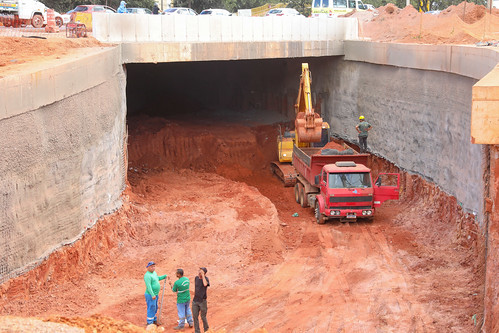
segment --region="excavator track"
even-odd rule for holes
[[[271,161],[271,169],[273,173],[274,174],[283,182],[285,187],[291,187],[295,185],[296,183],[297,173],[295,169],[291,164],[287,163],[281,163],[277,161],[273,161],[272,163]]]

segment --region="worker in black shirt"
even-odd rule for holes
[[[210,286],[209,280],[206,276],[207,270],[205,267],[201,267],[199,270],[198,276],[195,277],[195,291],[194,298],[192,304],[192,312],[194,319],[194,323],[195,333],[201,333],[200,329],[199,320],[199,312],[201,312],[201,318],[203,322],[204,332],[208,332],[209,328],[206,316],[207,314],[207,287]]]

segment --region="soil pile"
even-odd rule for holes
[[[485,7],[471,3],[463,2],[457,6],[451,6],[439,13],[420,13],[410,5],[401,10],[391,3],[379,8],[375,11],[366,11],[356,12],[352,17],[358,17],[360,26],[359,31],[360,36],[374,41],[412,43],[439,44],[473,44],[482,40],[492,40],[499,39],[499,10],[494,9],[489,13]]]
[[[399,331],[469,332],[474,329],[472,315],[482,312],[483,264],[476,240],[477,235],[473,218],[464,213],[454,200],[416,176],[402,176],[401,201],[385,203],[377,212],[374,222],[315,224],[312,209],[300,207],[294,200],[293,189],[284,187],[264,166],[266,156],[276,155],[276,129],[269,126],[247,127],[233,124],[203,125],[138,117],[130,121],[130,153],[129,188],[125,193],[123,209],[99,222],[80,242],[59,251],[38,268],[1,286],[0,314],[47,317],[75,327],[100,330],[109,327],[116,331],[134,332],[126,321],[145,329],[145,308],[143,275],[147,261],[155,260],[158,274],[168,274],[172,279],[177,268],[183,267],[192,284],[199,267],[206,266],[210,280],[208,321],[215,331],[266,332],[316,331],[320,332]],[[162,320],[167,328],[176,325],[176,296],[166,287]],[[374,173],[399,171],[396,167],[373,156],[369,161]],[[215,144],[217,149],[210,149],[207,144]],[[229,172],[223,165],[232,166]]]
[[[92,37],[75,39],[59,38],[40,39],[34,38],[10,37],[0,37],[0,76],[5,68],[19,65],[28,62],[34,63],[39,62],[44,62],[51,59],[59,59],[65,56],[70,55],[79,50],[87,48],[102,47],[108,47],[113,45],[101,43]]]
[[[4,317],[0,317],[0,332],[16,333],[27,332],[50,333],[56,332],[71,333],[85,333],[84,329],[63,324],[60,323],[48,322],[38,319],[6,316]]]

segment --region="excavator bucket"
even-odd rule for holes
[[[322,127],[323,121],[321,117],[316,113],[313,114],[313,116],[307,116],[302,112],[297,114],[295,122],[295,130],[298,142],[321,142]]]

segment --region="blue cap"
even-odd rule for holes
[[[151,261],[147,264],[146,268],[152,265],[154,265],[156,264],[152,261]]]

